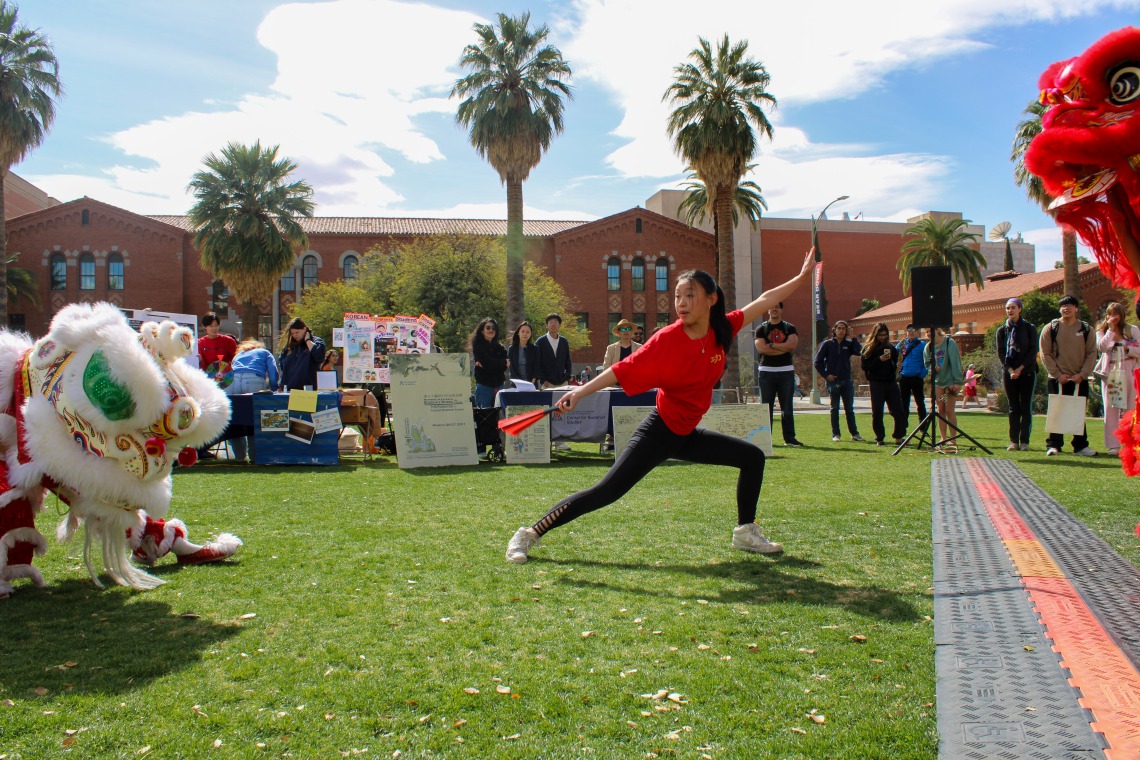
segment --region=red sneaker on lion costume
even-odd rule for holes
[[[46,539],[35,529],[34,518],[43,508],[45,492],[52,491],[70,508],[57,530],[60,540],[68,540],[81,525],[85,530],[84,560],[91,577],[99,585],[93,552],[99,551],[106,570],[116,583],[140,589],[153,588],[163,582],[131,564],[131,552],[151,561],[167,550],[189,557],[209,547],[213,559],[235,552],[241,541],[227,534],[207,547],[189,544],[181,521],[161,522],[170,507],[173,461],[193,464],[193,450],[216,438],[227,426],[231,408],[223,390],[182,358],[193,352],[193,332],[169,322],[142,324],[135,333],[117,308],[109,304],[76,304],[65,307],[53,319],[48,334],[34,343],[25,335],[0,329],[0,510],[0,599],[12,593],[11,581],[25,577],[42,586],[44,580],[31,561],[46,550]]]

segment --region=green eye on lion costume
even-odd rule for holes
[[[25,334],[0,331],[0,598],[12,593],[11,581],[26,576],[42,586],[43,579],[31,563],[34,554],[43,554],[47,543],[34,527],[34,518],[42,509],[46,490],[54,492],[70,508],[58,531],[60,539],[69,539],[81,524],[85,527],[85,561],[92,578],[98,583],[92,548],[101,547],[103,564],[115,582],[137,588],[151,588],[162,582],[130,564],[131,550],[145,560],[155,557],[154,547],[189,551],[182,523],[170,521],[164,535],[161,523],[170,506],[173,463],[182,449],[200,447],[217,437],[229,423],[230,404],[222,390],[196,368],[182,360],[193,351],[193,333],[170,322],[145,323],[135,333],[119,310],[110,304],[74,304],[63,309],[54,317],[48,333],[33,344]],[[232,550],[241,542],[227,535]]]

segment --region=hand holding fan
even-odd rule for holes
[[[524,431],[538,422],[544,417],[552,413],[561,411],[560,406],[556,404],[544,408],[506,418],[498,422],[498,429],[511,436],[517,437]]]

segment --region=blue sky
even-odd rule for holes
[[[185,213],[191,202],[184,188],[205,155],[232,140],[278,144],[317,190],[318,215],[505,217],[505,194],[493,169],[479,159],[454,121],[455,102],[447,99],[461,48],[473,40],[472,23],[529,9],[574,68],[574,97],[566,110],[566,128],[524,187],[527,218],[592,219],[640,205],[659,188],[676,186],[684,175],[663,128],[667,105],[660,102],[673,68],[696,46],[698,35],[748,40],[751,54],[767,66],[779,105],[770,115],[776,136],[762,146],[755,175],[774,216],[808,217],[837,195],[850,195],[828,213],[898,221],[926,210],[958,211],[987,228],[1006,220],[1038,246],[1038,269],[1059,258],[1060,234],[1013,182],[1008,155],[1014,127],[1048,63],[1078,54],[1104,33],[1140,20],[1140,0],[934,0],[928,3],[704,0],[695,19],[692,3],[675,0],[570,0],[547,2],[340,0],[288,3],[260,0],[23,0],[20,18],[52,39],[66,91],[51,135],[16,171],[62,201],[86,195],[142,213]]]

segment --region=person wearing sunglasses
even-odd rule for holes
[[[603,366],[607,368],[626,358],[634,351],[641,347],[641,343],[634,340],[634,332],[637,326],[631,321],[627,319],[621,319],[613,329],[612,334],[618,338],[617,342],[609,344],[606,349]]]

